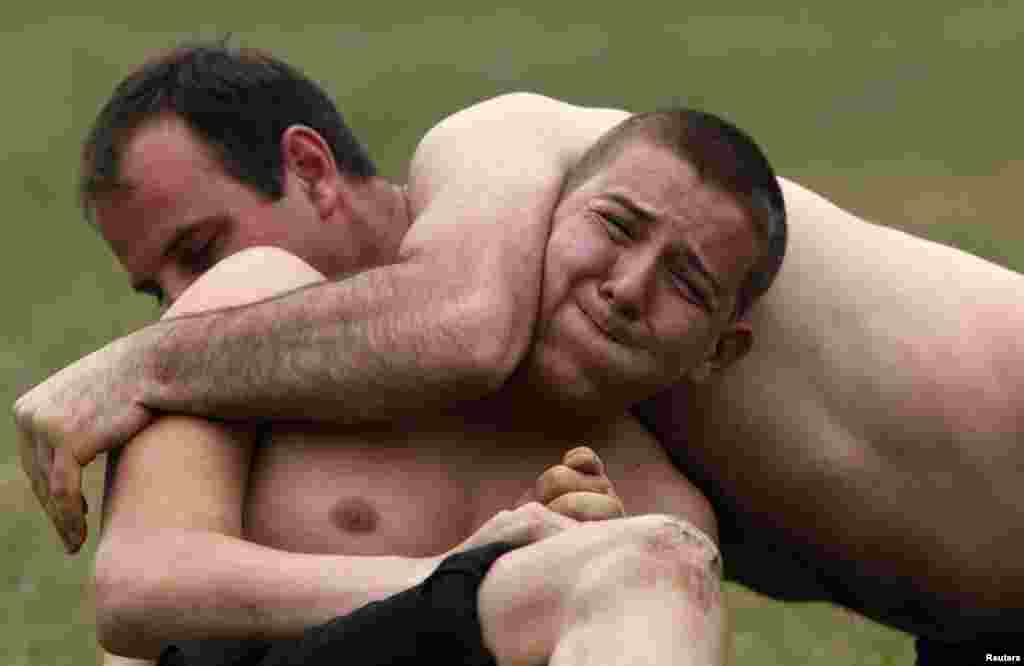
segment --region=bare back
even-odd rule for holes
[[[1024,606],[1024,564],[1018,554],[1024,550],[1024,498],[1017,480],[1024,469],[1023,344],[1018,333],[1024,329],[1024,277],[964,253],[861,221],[801,187],[785,182],[792,243],[779,281],[753,313],[757,337],[753,352],[718,383],[705,389],[679,388],[645,408],[645,418],[702,489],[715,498],[727,558],[738,549],[756,550],[761,544],[729,543],[730,535],[756,534],[781,542],[854,591],[842,601],[917,631],[967,628],[974,608],[980,624],[989,623],[996,610]],[[755,564],[739,577],[760,588],[778,577],[755,552],[737,559]],[[900,607],[923,610],[908,622],[899,617]],[[929,629],[912,624],[934,613]]]

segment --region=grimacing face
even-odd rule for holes
[[[304,197],[286,187],[285,196],[276,202],[230,177],[212,155],[211,151],[178,116],[167,114],[153,118],[135,130],[124,147],[118,177],[130,187],[99,196],[91,206],[93,218],[130,278],[133,289],[152,295],[166,306],[177,298],[198,277],[224,257],[253,246],[274,246],[291,252],[324,273],[331,273],[339,262],[338,254],[353,246],[344,225],[333,225],[322,221]]]
[[[577,402],[607,405],[611,399],[628,406],[686,377],[719,370],[746,351],[751,340],[748,324],[732,320],[738,289],[758,257],[760,243],[748,214],[731,196],[700,181],[695,170],[667,149],[635,138],[596,174],[563,197],[556,208],[545,260],[543,290],[537,335],[528,362],[530,384],[554,398],[568,397]]]

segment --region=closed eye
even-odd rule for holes
[[[610,238],[617,241],[627,240],[632,238],[628,226],[621,218],[603,211],[598,213],[605,224],[606,230]]]
[[[203,274],[219,260],[218,251],[225,236],[236,224],[233,218],[225,213],[198,219],[183,227],[165,248],[164,255],[195,276]]]
[[[218,236],[214,234],[204,238],[199,238],[184,245],[180,251],[178,259],[181,264],[195,274],[203,274],[216,263],[214,253],[215,246]]]
[[[670,278],[675,288],[683,298],[704,310],[710,312],[711,308],[707,298],[701,290],[688,277],[681,273],[674,271],[669,271]]]

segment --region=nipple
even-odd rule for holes
[[[358,497],[352,497],[339,500],[330,511],[330,521],[345,532],[358,533],[365,533],[372,532],[378,524],[380,517],[376,509],[367,501]]]

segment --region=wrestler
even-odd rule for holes
[[[582,159],[557,208],[547,252],[538,339],[520,370],[495,397],[449,413],[382,426],[290,431],[307,446],[349,449],[353,458],[347,466],[360,465],[369,443],[391,470],[414,447],[418,458],[427,451],[450,479],[463,479],[482,489],[461,498],[473,511],[466,516],[493,514],[492,506],[510,505],[527,477],[516,470],[534,467],[537,456],[583,435],[607,459],[643,472],[623,474],[618,492],[644,513],[667,509],[713,531],[710,516],[690,510],[699,499],[681,477],[673,477],[647,435],[625,416],[622,408],[691,372],[709,373],[725,367],[747,349],[751,333],[736,317],[771,281],[764,274],[778,270],[784,226],[775,181],[761,154],[738,131],[703,113],[669,112],[637,116],[620,125]],[[153,495],[152,460],[144,484],[119,471],[110,507],[112,521],[103,547],[136,554],[111,558],[101,551],[98,578],[125,580],[119,603],[100,593],[100,604],[119,625],[105,631],[116,647],[121,636],[142,643],[164,632],[208,632],[227,622],[233,597],[204,580],[208,602],[183,602],[183,586],[197,577],[176,564],[175,542],[202,561],[197,545],[206,542],[148,530],[145,538],[138,537],[138,503],[117,497]],[[659,608],[667,622],[648,621],[646,641],[636,641],[633,649],[646,653],[652,643],[660,659],[674,663],[712,663],[720,657],[713,633],[716,593],[700,589],[700,603],[713,605],[696,612],[671,599],[685,596],[677,582],[668,598],[649,589],[641,598],[629,597],[629,609]],[[503,603],[492,648],[500,661],[519,650],[530,649],[533,659],[582,653],[557,641],[563,620],[539,621],[536,598],[522,600],[530,605],[532,632],[524,633]],[[297,514],[263,532],[265,522],[255,519],[249,535],[260,543],[290,550],[306,526]],[[451,505],[436,486],[411,496],[426,512],[445,507],[448,533],[459,528],[466,506]],[[618,598],[633,588],[607,570],[598,582],[603,598]],[[447,532],[435,524],[416,544],[409,532],[394,550],[423,549]],[[570,623],[567,641],[587,634],[588,651],[611,638]],[[409,496],[416,477],[406,476],[382,501]],[[392,568],[387,584],[407,584],[415,574]],[[355,557],[346,562],[354,583],[367,559]],[[371,541],[350,538],[346,553],[374,547]],[[143,434],[168,440],[167,428],[182,428],[172,422]],[[238,269],[234,258],[217,265],[211,276]],[[151,555],[122,547],[126,539],[145,543]],[[580,549],[572,532],[551,542]],[[367,473],[351,480],[365,486],[382,477]],[[460,454],[470,448],[488,450],[475,461]],[[334,483],[346,483],[342,471],[323,470]],[[124,464],[144,445],[134,441],[125,452]],[[531,585],[518,568],[517,588]],[[229,559],[232,575],[250,581]],[[200,505],[208,512],[217,499],[210,497]],[[537,425],[523,423],[523,413],[537,418]],[[211,465],[202,458],[196,462],[208,475]],[[548,585],[543,575],[535,574],[535,584]],[[300,509],[318,516],[316,504]],[[241,478],[238,469],[228,477],[235,483]],[[121,528],[127,512],[128,538]],[[258,576],[249,586],[266,585]],[[260,614],[281,613],[272,606]]]
[[[1024,574],[1020,557],[1024,502],[1014,475],[1020,467],[1024,351],[1017,334],[1023,324],[1021,276],[961,252],[864,222],[804,188],[782,180],[792,231],[790,259],[775,288],[749,315],[759,329],[758,348],[731,372],[699,387],[684,383],[640,411],[677,463],[706,490],[718,512],[732,576],[764,592],[785,598],[829,599],[938,643],[922,650],[931,655],[973,638],[979,649],[1001,632],[1011,640],[1022,621]],[[125,340],[62,374],[17,404],[26,450],[24,461],[43,502],[50,504],[46,473],[51,469],[64,508],[50,508],[73,528],[81,516],[75,469],[98,451],[122,441],[149,420],[149,409],[242,415],[264,409],[331,420],[360,419],[379,410],[381,417],[427,404],[419,397],[402,403],[404,383],[359,376],[357,368],[427,377],[437,401],[472,398],[500,386],[519,357],[523,317],[502,320],[507,308],[480,308],[481,316],[437,328],[422,325],[430,316],[408,318],[418,325],[405,349],[428,351],[432,356],[418,375],[414,362],[369,366],[356,327],[334,327],[341,344],[315,351],[293,338],[312,368],[319,354],[343,348],[353,367],[331,374],[281,372],[289,344],[267,342],[272,321],[323,318],[310,330],[330,331],[344,290],[333,283],[225,317],[199,318]],[[447,119],[427,137],[423,151],[442,150],[445,137],[464,151],[475,131],[483,138],[528,129],[491,155],[509,155],[501,164],[527,164],[512,182],[542,182],[565,169],[575,146],[585,146],[625,114],[577,108],[535,96],[514,95]],[[158,365],[140,350],[160,330],[160,350],[187,361],[199,340],[206,346],[223,336],[227,360],[233,348],[246,350],[245,363],[265,369],[259,382],[210,383],[208,365]],[[461,192],[470,208],[498,201],[510,185],[482,179]],[[493,158],[458,162],[472,174],[497,176]],[[469,273],[453,277],[454,285],[506,283]],[[240,340],[261,340],[269,359],[260,364]],[[377,345],[402,338],[401,326],[381,325]],[[391,393],[369,406],[360,400],[369,384]],[[470,251],[450,264],[462,268],[486,265]],[[498,322],[491,336],[477,334],[482,321]],[[57,468],[48,466],[50,446],[56,447]],[[112,388],[123,392],[124,401],[108,401]],[[76,545],[75,529],[60,529]],[[521,274],[517,294],[529,293]],[[483,194],[490,186],[498,190],[496,200]],[[466,294],[449,286],[437,294]],[[425,331],[446,333],[428,341]]]
[[[173,594],[182,594],[183,581],[179,571],[172,565],[177,559],[174,555],[174,539],[171,539],[170,547],[161,547],[160,537],[142,539],[131,533],[132,521],[136,519],[132,514],[137,514],[144,511],[146,493],[141,493],[143,502],[141,508],[139,503],[128,500],[119,499],[119,495],[123,496],[127,491],[131,495],[126,489],[131,487],[131,476],[126,482],[124,475],[126,463],[130,463],[131,457],[139,451],[146,451],[146,446],[135,442],[125,452],[125,460],[122,460],[122,466],[117,478],[117,482],[110,506],[111,511],[115,518],[112,522],[100,554],[100,562],[105,564],[102,568],[113,571],[112,575],[117,576],[119,580],[125,580],[136,586],[129,588],[130,593],[120,592],[122,599],[129,599],[128,603],[147,607],[147,612],[153,613],[153,605],[146,602],[153,597],[153,587],[147,591],[139,589],[140,582],[144,585],[152,583],[151,577],[147,577],[146,573],[131,570],[132,562],[145,563],[149,569],[159,572],[176,572],[174,576],[169,576],[169,582],[173,590]],[[175,123],[165,117],[158,118],[150,124],[139,128],[134,136],[128,141],[122,166],[122,172],[126,179],[136,180],[128,176],[148,175],[156,174],[162,179],[168,179],[174,183],[173,175],[177,172],[189,170],[174,169],[167,164],[157,164],[149,158],[162,153],[155,146],[161,141],[173,137],[178,139],[189,138],[182,135],[180,126],[175,127]],[[655,284],[660,284],[666,280],[673,279],[677,290],[680,295],[692,284],[697,286],[692,287],[701,291],[691,293],[689,298],[697,298],[703,302],[703,307],[715,310],[719,319],[731,321],[735,308],[725,302],[719,302],[720,298],[729,299],[728,293],[719,291],[724,283],[716,281],[704,284],[701,280],[713,280],[703,274],[692,273],[693,269],[691,262],[695,261],[695,255],[687,254],[685,258],[673,255],[669,256],[672,262],[667,269],[661,268],[654,273]],[[249,271],[240,270],[238,263],[237,260],[228,266],[220,265],[211,274],[215,274],[222,280],[226,272],[235,271],[237,276],[244,277],[245,283],[249,289],[248,297],[259,297],[261,294],[252,294],[253,274],[265,277],[267,272],[267,266],[258,266],[256,270],[250,270],[255,267],[251,265]],[[734,344],[730,336],[730,341],[722,344],[720,349],[716,344],[715,349],[703,350],[700,354],[710,354],[709,363],[713,357],[713,363],[724,365],[730,360],[730,355],[742,353],[745,347],[741,339]],[[616,233],[614,229],[619,229],[619,242],[623,240],[621,234],[626,233],[623,228],[631,226],[633,222],[630,217],[635,212],[631,210],[623,211],[617,211],[607,208],[603,213],[611,219],[617,220],[616,224],[621,226],[616,226],[611,222],[607,222],[609,235]],[[152,552],[146,553],[135,551],[138,557],[121,557],[112,564],[106,564],[111,558],[107,557],[108,553],[113,550],[124,552],[125,548],[115,548],[112,544],[123,544],[133,540],[139,542],[145,542],[146,547]],[[716,236],[712,234],[707,236],[707,230],[713,228],[709,226],[697,232],[697,237],[701,243],[709,243],[711,248],[707,256],[711,256],[717,263],[721,264],[722,258],[729,259],[731,255],[727,251],[727,243],[720,246],[714,243]],[[647,502],[656,488],[652,485],[658,475],[655,466],[658,462],[656,458],[651,461],[656,464],[642,468],[646,474],[634,487],[640,489],[642,485],[642,492],[647,494]],[[643,155],[639,157],[633,156],[633,148],[623,151],[623,159],[630,157],[632,161],[628,163],[630,172],[634,170],[636,165],[644,166],[657,161],[654,159],[659,155],[660,151],[655,151],[654,155]],[[186,501],[201,500],[208,500],[198,502],[201,509],[207,511],[207,520],[213,512],[210,506],[216,504],[217,497],[206,497],[202,493],[185,492]],[[578,186],[596,177],[594,173],[589,173],[586,169],[596,169],[597,165],[604,164],[600,160],[595,159],[584,162],[576,179]],[[675,513],[689,513],[689,506],[684,506],[680,512],[678,500],[673,500],[672,492],[663,492],[656,499],[661,503],[656,506],[672,508]],[[138,265],[140,248],[138,243],[124,242],[123,245],[115,242],[115,248],[119,247],[126,248],[136,254],[127,254],[130,260],[125,262],[128,266]],[[160,610],[166,611],[167,603],[163,609],[157,609],[156,618],[163,621],[157,621],[158,631],[167,631],[174,628],[174,615],[160,616]],[[314,160],[307,153],[300,149],[295,149],[294,153],[306,156],[296,165],[289,164],[288,176],[292,176],[292,169],[300,173],[302,168],[307,167]],[[161,494],[154,491],[154,483],[159,484],[161,480],[153,478],[152,474],[142,485],[152,498],[152,503],[159,503],[162,499]],[[130,636],[137,641],[144,640],[146,631],[140,631],[138,626],[129,624],[129,628],[113,630],[126,636]],[[216,176],[217,168],[211,168],[210,164],[196,165],[200,167],[196,172],[203,174],[201,185],[208,185],[211,179]],[[197,465],[197,471],[202,470],[202,474],[211,475],[211,466],[209,461],[190,455],[188,459]],[[757,294],[759,289],[763,289],[766,282],[762,280],[754,282],[754,292],[745,287],[741,290],[748,302]],[[284,521],[293,530],[290,538],[295,539],[295,534],[300,534],[307,525],[313,527],[313,523],[308,521],[304,524],[293,521]],[[201,626],[203,630],[209,630],[211,626],[209,619],[199,614],[194,613],[187,618]],[[193,295],[190,300],[205,303],[204,307],[217,304],[210,301],[210,289],[208,284],[202,296]],[[732,257],[738,264],[726,264],[727,268],[722,268],[728,272],[738,271],[741,275],[747,272],[742,266],[743,262],[741,257]],[[630,462],[634,467],[643,463],[644,456],[642,450],[633,450],[631,454]],[[485,418],[488,422],[487,427],[492,430],[502,420],[497,418],[497,413],[484,417],[477,415],[474,420]],[[131,613],[125,609],[124,603],[115,602],[111,604],[117,609],[116,615],[120,620]],[[696,203],[708,208],[700,208],[701,212],[714,211],[714,196],[709,200],[701,200]],[[172,261],[171,266],[160,274],[163,280],[168,281],[167,276],[175,276],[175,270],[179,268]],[[146,195],[145,189],[136,182],[136,186],[131,191],[132,197],[142,198]],[[197,197],[195,195],[182,199],[194,207],[194,202],[208,200],[207,196],[201,195]],[[564,424],[565,432],[587,432],[578,424],[574,425]],[[653,231],[657,229],[657,217],[648,221],[650,225],[649,230],[642,234],[649,234],[654,238]],[[97,215],[97,220],[108,235],[107,226],[103,223],[109,220],[109,215]],[[203,433],[189,437],[178,437],[179,440],[186,441],[190,440],[193,444],[202,439]],[[258,584],[266,585],[268,581],[265,576],[244,576],[253,580]],[[187,243],[188,247],[203,247],[211,242],[208,237],[199,242]],[[500,429],[507,440],[511,434],[517,432],[511,425]],[[322,183],[306,184],[310,191],[320,191],[326,186]],[[464,430],[473,431],[468,426],[464,413],[457,418]],[[175,514],[174,518],[178,519],[183,509],[181,503],[176,503],[173,508]],[[306,275],[300,268],[291,271],[290,275],[292,279]],[[124,516],[127,511],[129,517],[127,518],[130,537],[126,538],[123,526],[125,520]],[[320,512],[308,506],[303,506],[303,510],[319,518]],[[317,444],[315,434],[302,433],[302,437],[308,442],[312,439],[314,444]],[[559,351],[554,357],[563,359],[565,349],[555,344],[555,349]],[[521,468],[525,461],[522,458],[522,451],[516,451],[517,463]],[[193,557],[200,561],[204,560],[194,548],[188,548]],[[655,200],[659,197],[665,197],[665,193],[659,191],[647,197]],[[643,374],[638,366],[632,380],[637,382],[637,378],[642,378]],[[613,148],[607,151],[595,153],[601,155],[608,153],[617,153],[618,149],[612,143]],[[710,160],[709,177],[714,177],[714,160]],[[148,469],[166,469],[165,465],[153,464]],[[764,180],[774,186],[769,170]],[[254,261],[251,253],[240,258],[245,261]],[[271,280],[271,284],[275,284],[280,288],[290,285]],[[300,456],[292,455],[293,460],[306,460],[309,456]],[[665,477],[665,485],[668,490],[668,482],[673,481],[670,474]],[[165,439],[168,427],[174,429],[173,425],[169,426],[164,425],[162,429]],[[636,285],[627,285],[628,289],[622,293],[627,295]],[[510,472],[512,466],[506,464],[502,472],[506,473]],[[409,577],[400,577],[397,582],[408,583]],[[666,166],[666,171],[675,164],[675,160],[670,160]],[[769,269],[774,270],[777,266],[777,262],[769,263]],[[606,208],[617,202],[607,200],[604,204]],[[169,253],[163,252],[158,256],[176,256],[173,252]],[[650,367],[647,372],[659,371],[656,365]],[[223,486],[215,486],[215,492],[223,492]],[[699,350],[693,349],[691,340],[690,355],[694,354]],[[385,440],[378,437],[377,444],[384,445]],[[166,558],[168,567],[163,566],[163,561],[158,558]],[[705,516],[695,516],[694,520],[704,520]],[[373,547],[364,540],[362,544],[363,547]],[[595,391],[601,388],[600,384],[587,392]],[[550,275],[555,276],[559,275],[558,271],[553,270]],[[655,381],[656,377],[648,377],[646,381]],[[222,547],[218,552],[223,558],[224,551]],[[732,291],[733,287],[725,286],[726,291]],[[615,385],[627,386],[622,382],[616,382]],[[592,425],[593,419],[588,418],[586,422]],[[524,481],[520,480],[517,485],[521,488]],[[780,198],[776,192],[775,200],[779,202]],[[664,308],[663,304],[658,300],[659,308]],[[198,220],[204,220],[208,217],[199,216]],[[150,216],[159,222],[159,216]],[[137,225],[134,229],[135,234],[139,233]],[[305,194],[306,190],[301,186],[299,189]],[[124,206],[118,206],[116,210],[123,210]],[[712,289],[709,285],[717,285],[717,289]],[[181,490],[181,486],[172,486],[177,490]],[[101,574],[100,578],[106,581],[106,576]],[[190,604],[188,608],[195,608],[196,604]],[[157,433],[161,432],[161,428],[154,428]],[[743,333],[739,338],[745,338],[747,333]],[[580,192],[586,191],[586,187],[581,187]],[[658,237],[659,242],[664,242],[664,238]],[[570,188],[570,192],[576,193],[576,189]],[[252,521],[261,524],[268,521]],[[757,153],[747,157],[758,157]],[[196,217],[194,208],[190,212]],[[650,351],[653,355],[656,350],[652,348]],[[701,149],[707,151],[707,147],[701,146]],[[247,558],[242,558],[251,561],[252,555]],[[671,643],[665,642],[666,649]],[[192,152],[197,152],[202,156],[202,150]],[[161,184],[166,184],[166,180],[161,180]],[[197,253],[187,253],[191,257]],[[643,360],[644,355],[640,355],[639,360]],[[671,269],[670,275],[664,272]],[[233,573],[239,574],[236,567]],[[573,382],[568,385],[579,384],[578,382]],[[280,495],[280,493],[271,493],[271,495]],[[166,188],[161,192],[166,195]],[[270,450],[277,450],[277,445]],[[101,598],[108,596],[101,593]],[[563,412],[561,420],[565,421]],[[618,335],[622,335],[626,332],[619,332]],[[560,367],[564,370],[564,362]],[[170,281],[172,288],[175,283]],[[180,305],[176,302],[175,309]],[[647,281],[653,278],[647,276]],[[656,290],[653,295],[660,293]],[[677,294],[676,299],[682,298]],[[653,171],[657,175],[658,169]],[[287,210],[294,210],[293,206]],[[677,248],[673,247],[673,251],[677,251]],[[465,463],[461,467],[468,467]],[[684,497],[687,502],[692,501]],[[186,479],[189,473],[185,472]],[[639,191],[638,187],[632,189]],[[577,216],[582,215],[577,211]],[[507,402],[507,397],[502,400]],[[563,246],[567,242],[563,240]],[[546,346],[539,349],[547,349]],[[507,414],[503,418],[508,419]],[[488,501],[494,501],[493,497]],[[282,529],[282,535],[286,533]],[[272,539],[266,539],[266,543]],[[608,388],[602,389],[607,392]],[[255,552],[250,549],[249,553]],[[274,589],[275,595],[278,590]],[[140,164],[145,166],[139,168]],[[701,297],[699,293],[705,294]],[[666,142],[667,138],[661,141]],[[124,256],[120,251],[119,255]],[[286,538],[284,535],[279,538]],[[129,553],[134,552],[128,549]],[[641,244],[638,239],[637,244]],[[150,441],[154,438],[150,436]],[[307,478],[306,483],[310,483]],[[710,530],[710,526],[705,527]],[[267,612],[272,612],[269,608]],[[176,147],[181,148],[180,144]],[[725,239],[729,238],[728,234]],[[712,138],[716,135],[712,134]],[[760,269],[757,273],[761,273]]]

